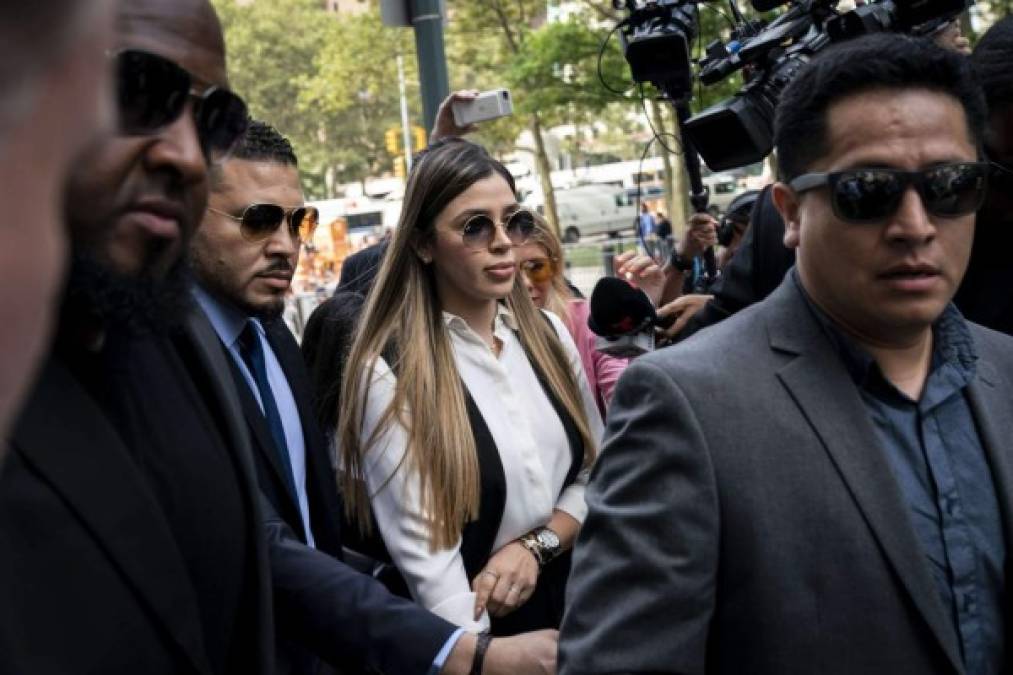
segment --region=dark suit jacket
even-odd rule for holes
[[[278,319],[264,322],[267,339],[285,374],[299,412],[305,445],[306,467],[306,489],[310,512],[310,521],[316,545],[319,549],[340,559],[342,555],[340,523],[341,505],[338,495],[335,475],[327,442],[316,421],[311,387],[299,347],[283,320]],[[298,505],[284,479],[278,453],[265,418],[246,380],[235,364],[234,359],[229,358],[246,421],[251,432],[257,474],[261,489],[278,513],[304,543],[307,539]]]
[[[0,653],[0,673],[15,675],[101,674],[146,675],[211,672],[204,649],[193,585],[165,518],[117,432],[89,394],[60,361],[49,360],[12,436],[11,452],[0,476],[0,556],[5,557],[5,575],[0,581],[0,629],[22,654]],[[255,652],[256,673],[273,673],[273,629],[266,543],[260,529],[259,501],[251,458],[243,452],[245,432],[240,420],[228,415],[220,418],[220,428],[229,439],[239,471],[236,479],[251,517],[249,539],[256,549],[252,565],[260,591],[254,600],[256,629],[246,648]],[[198,339],[189,353],[193,367],[207,369],[210,403],[228,401],[227,389],[214,383],[229,383],[229,373],[219,355]],[[225,405],[211,408],[215,415],[226,414]]]
[[[622,376],[610,409],[606,441],[586,495],[590,511],[577,542],[560,645],[562,673],[727,673],[851,675],[960,673],[964,671],[953,622],[943,607],[903,499],[851,376],[790,278],[767,300],[676,346],[637,359]],[[971,331],[980,355],[976,376],[966,392],[993,475],[1008,547],[1013,533],[1013,339],[972,324]]]
[[[148,675],[211,674],[203,648],[192,586],[164,519],[113,427],[80,384],[60,363],[48,363],[19,423],[0,477],[0,628],[0,647],[13,644],[19,649],[0,652],[1,675]],[[352,673],[367,669],[393,674],[426,672],[455,627],[410,602],[392,597],[377,581],[302,543],[257,490],[251,443],[225,351],[204,314],[196,310],[186,323],[187,366],[201,371],[206,397],[241,468],[238,478],[250,511],[258,592],[255,600],[256,636],[246,647],[256,653],[254,675],[275,673],[273,604],[278,627],[286,637]]]
[[[262,496],[262,506],[269,545],[279,636],[279,672],[313,673],[317,665],[307,652],[314,653],[347,674],[380,671],[391,674],[426,672],[455,627],[409,601],[392,596],[378,581],[342,563],[341,506],[327,443],[316,422],[310,385],[300,350],[284,322],[280,319],[264,323],[267,338],[288,380],[300,414],[306,450],[306,484],[311,526],[318,550],[305,547],[306,537],[297,503],[283,481],[274,442],[260,408],[246,381],[215,335],[215,342],[231,369],[237,394],[247,425]]]

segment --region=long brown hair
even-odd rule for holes
[[[450,139],[434,144],[423,153],[409,178],[401,215],[360,320],[345,371],[341,399],[347,407],[339,414],[338,437],[343,467],[340,480],[345,496],[346,513],[366,533],[370,527],[370,500],[365,481],[365,457],[386,429],[396,421],[405,428],[407,439],[404,458],[396,469],[416,472],[420,479],[422,507],[430,533],[430,545],[433,550],[448,548],[457,541],[465,524],[478,516],[480,478],[476,448],[466,409],[464,392],[445,325],[432,271],[415,253],[419,245],[433,238],[436,218],[451,201],[478,181],[497,173],[515,190],[512,175],[480,146],[460,139]],[[564,350],[551,326],[539,315],[518,275],[506,303],[518,322],[519,337],[534,366],[544,373],[547,383],[575,421],[583,438],[585,465],[592,463],[596,450],[576,379]],[[391,344],[395,345],[396,363],[390,364],[397,376],[394,396],[370,437],[361,438],[367,394],[376,362]]]

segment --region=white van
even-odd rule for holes
[[[610,185],[586,185],[564,190],[554,191],[561,233],[564,243],[574,243],[585,237],[595,235],[617,233],[621,231],[635,231],[637,214],[635,206],[629,203],[624,188]],[[541,192],[537,191],[527,196],[524,201],[525,205],[542,213],[544,209],[544,202]]]

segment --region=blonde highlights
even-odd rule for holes
[[[555,273],[551,281],[551,292],[545,297],[545,309],[553,313],[563,321],[571,335],[575,334],[571,319],[569,303],[573,299],[573,295],[563,276],[565,261],[564,253],[561,242],[555,232],[544,218],[536,212],[535,217],[535,229],[528,241],[540,246],[551,260],[555,268]]]
[[[429,147],[410,175],[400,218],[363,311],[344,372],[337,434],[343,467],[339,480],[344,493],[346,513],[365,533],[371,529],[370,500],[365,481],[365,459],[383,433],[396,421],[404,428],[407,441],[403,459],[395,471],[411,471],[419,477],[421,505],[433,550],[449,548],[459,539],[464,525],[478,517],[480,480],[477,451],[452,346],[444,322],[432,270],[419,259],[416,250],[432,236],[436,218],[448,203],[476,182],[497,172],[514,188],[511,174],[479,146],[459,139],[450,139]],[[584,465],[592,463],[596,450],[575,375],[554,331],[534,307],[518,274],[507,304],[518,321],[520,339],[537,370],[577,424],[584,444]],[[377,361],[386,353],[389,357],[393,346],[394,396],[370,437],[361,438],[368,393]]]

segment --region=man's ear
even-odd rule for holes
[[[799,224],[800,208],[797,194],[786,183],[779,182],[772,185],[772,197],[774,205],[785,223],[785,232],[783,241],[786,248],[796,249],[799,244]]]

